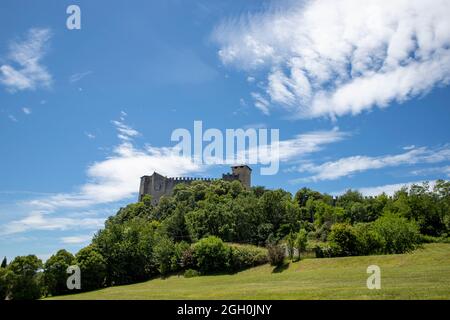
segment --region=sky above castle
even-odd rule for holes
[[[140,176],[156,171],[169,176],[195,176],[218,177],[229,170],[227,165],[201,165],[172,154],[171,132],[179,127],[193,130],[194,121],[201,120],[205,128],[231,128],[280,129],[280,169],[277,174],[264,176],[253,170],[252,184],[285,189],[293,193],[303,186],[335,195],[349,188],[357,189],[367,195],[393,191],[406,184],[450,178],[450,88],[450,2],[417,0],[380,2],[376,1],[203,1],[44,1],[1,0],[0,7],[0,255],[13,256],[34,253],[45,259],[62,247],[74,252],[90,242],[91,237],[118,208],[137,199]],[[77,4],[81,10],[81,30],[70,30],[66,28],[67,6]]]

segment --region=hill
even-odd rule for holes
[[[450,244],[426,244],[422,248],[406,254],[315,259],[306,259],[299,262],[291,263],[286,267],[278,270],[268,264],[230,275],[219,275],[190,278],[175,275],[164,279],[154,279],[146,282],[130,285],[112,287],[90,292],[56,297],[52,299],[450,299]],[[369,290],[366,286],[367,277],[366,268],[373,263],[381,268],[381,290]]]

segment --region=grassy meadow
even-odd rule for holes
[[[53,299],[175,299],[450,299],[450,244],[426,244],[421,248],[406,254],[316,259],[305,259],[280,268],[275,268],[269,265],[260,266],[234,274],[205,276],[186,278],[180,275],[174,275],[164,279],[159,278],[136,284],[112,287],[90,292],[54,297]],[[367,266],[375,264],[381,268],[381,290],[368,290],[365,282],[369,276],[366,272]]]

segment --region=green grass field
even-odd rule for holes
[[[204,276],[186,279],[182,276],[172,276],[165,279],[156,279],[137,284],[113,287],[85,293],[56,297],[58,299],[450,299],[450,244],[429,244],[409,254],[318,259],[307,259],[291,264],[282,270],[276,270],[268,264],[231,275]],[[381,290],[368,290],[365,282],[369,276],[366,272],[367,266],[374,264],[381,268]]]

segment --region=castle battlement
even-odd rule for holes
[[[173,190],[176,185],[181,183],[185,184],[189,184],[195,181],[200,181],[211,182],[221,180],[218,178],[194,177],[167,177],[155,172],[151,176],[146,175],[141,177],[139,193],[139,200],[142,200],[143,196],[148,194],[152,196],[152,202],[154,205],[158,204],[161,197],[165,195],[169,196],[173,194]],[[251,186],[251,175],[252,169],[246,165],[231,166],[232,172],[230,173],[226,173],[222,175],[222,180],[227,181],[240,181],[245,187],[250,188]]]

